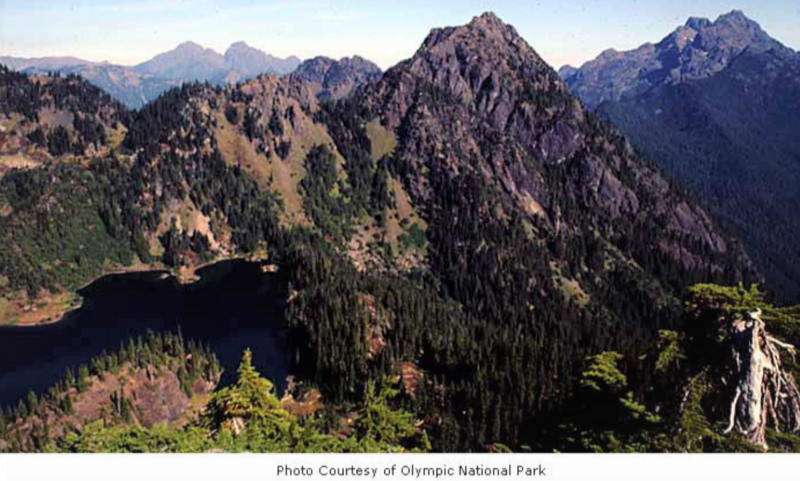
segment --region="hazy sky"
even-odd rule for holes
[[[432,27],[464,24],[476,15],[491,9],[514,27],[552,66],[559,67],[565,63],[579,65],[607,48],[630,49],[648,41],[657,41],[691,16],[716,17],[733,9],[741,9],[775,38],[796,50],[800,49],[800,0],[595,0],[580,2],[565,0],[480,1],[466,0],[325,1],[305,0],[252,1],[246,0],[112,0],[108,1],[56,0],[0,0],[0,55],[29,56],[70,55],[90,60],[134,65],[189,39],[222,53],[231,43],[241,40],[276,56],[296,55],[302,58],[325,55],[337,58],[357,54],[369,58],[385,68],[413,54]]]

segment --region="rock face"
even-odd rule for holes
[[[303,62],[297,68],[292,77],[298,80],[308,83],[317,97],[321,99],[339,99],[345,97],[356,87],[362,84],[379,78],[382,73],[379,67],[373,63],[358,56],[343,58],[337,61],[329,58],[320,56]]]
[[[530,236],[548,247],[552,265],[568,265],[571,272],[585,271],[586,246],[569,252],[551,247],[557,243],[594,244],[605,255],[647,271],[660,262],[674,264],[676,271],[726,272],[735,280],[749,269],[748,262],[704,210],[685,198],[636,154],[625,138],[582,106],[554,70],[510,27],[490,12],[473,19],[468,25],[432,30],[414,56],[381,75],[374,65],[358,57],[339,61],[319,58],[305,63],[295,74],[282,77],[266,75],[218,91],[196,84],[162,97],[128,124],[124,145],[129,151],[167,152],[162,157],[190,163],[191,155],[216,149],[227,165],[238,165],[262,186],[275,190],[285,200],[281,220],[290,223],[307,223],[309,218],[299,183],[306,175],[306,156],[320,144],[330,148],[337,164],[357,176],[356,163],[391,162],[393,196],[403,200],[405,214],[437,226],[456,219],[440,218],[441,212],[454,208],[455,200],[443,198],[445,184],[467,176],[490,195],[499,218],[517,218],[532,230]],[[579,294],[590,289],[605,289],[599,275],[583,285],[565,276],[562,284]],[[189,55],[214,56],[193,44],[177,49]],[[319,99],[346,97],[332,107]],[[625,274],[657,276],[656,272]],[[213,240],[226,233],[213,231]]]
[[[794,239],[800,237],[800,220],[791,207],[800,200],[800,141],[795,133],[800,127],[800,67],[797,53],[781,45],[740,12],[733,12],[713,21],[693,18],[657,44],[647,44],[631,52],[607,52],[574,73],[564,72],[567,82],[584,103],[614,123],[646,157],[689,188],[715,210],[743,240],[773,289],[790,299],[800,294],[800,255],[794,247]]]
[[[676,84],[691,80],[707,78],[724,69],[744,50],[761,52],[772,50],[785,52],[790,51],[763,31],[759,25],[745,16],[741,11],[732,11],[713,22],[699,18],[690,18],[686,23],[656,44],[645,44],[635,50],[624,52],[608,50],[576,71],[564,70],[561,76],[588,107],[593,109],[606,101],[614,101],[639,95],[658,85]]]
[[[414,56],[386,72],[379,82],[365,85],[354,97],[369,108],[387,128],[403,135],[395,154],[409,165],[410,176],[405,180],[409,190],[422,209],[429,209],[433,193],[423,172],[444,169],[454,173],[474,169],[490,183],[513,198],[518,208],[532,217],[545,218],[555,230],[580,235],[582,230],[606,229],[600,226],[610,221],[638,230],[645,218],[658,219],[666,229],[662,236],[666,250],[688,260],[691,249],[667,238],[689,236],[710,252],[725,253],[729,246],[703,211],[683,200],[659,174],[645,165],[623,138],[584,109],[570,93],[564,82],[516,32],[490,12],[463,26],[433,30]],[[569,209],[560,203],[563,198],[571,199]]]
[[[25,73],[37,75],[45,75],[51,72],[57,72],[63,75],[78,75],[107,93],[130,108],[139,108],[155,98],[168,89],[180,86],[184,81],[180,79],[170,79],[139,73],[130,67],[106,64],[81,64],[77,65],[55,68],[34,66],[21,70]]]

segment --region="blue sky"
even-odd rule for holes
[[[432,27],[465,24],[475,15],[491,9],[514,27],[552,66],[559,67],[565,63],[579,65],[607,48],[630,49],[648,41],[657,41],[691,16],[715,17],[733,9],[741,9],[774,37],[796,50],[800,47],[800,0],[593,0],[584,2],[547,0],[500,1],[454,0],[337,1],[299,0],[254,1],[244,0],[116,0],[104,1],[60,0],[0,0],[0,55],[28,56],[71,55],[90,60],[134,65],[189,39],[223,53],[232,42],[242,40],[271,54],[281,56],[296,55],[304,59],[318,54],[336,57],[358,54],[374,61],[384,68],[412,55]]]

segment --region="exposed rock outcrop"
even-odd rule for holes
[[[724,69],[743,51],[773,51],[792,52],[764,32],[758,24],[744,15],[741,11],[735,10],[720,17],[713,22],[707,19],[693,17],[659,42],[645,44],[634,50],[623,52],[608,50],[576,70],[561,70],[562,77],[587,106],[593,109],[606,101],[614,101],[639,95],[659,85],[680,83],[689,80],[707,78]]]

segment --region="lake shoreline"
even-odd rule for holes
[[[46,301],[40,301],[40,305],[31,307],[35,301],[25,306],[15,305],[16,315],[21,317],[13,322],[5,323],[0,322],[0,326],[24,328],[35,327],[56,324],[67,318],[70,313],[81,309],[84,305],[80,292],[103,278],[133,274],[160,274],[166,278],[171,278],[182,285],[190,285],[203,280],[197,273],[201,270],[213,267],[218,264],[234,261],[243,261],[257,263],[263,268],[267,266],[270,272],[274,272],[274,267],[267,264],[267,256],[259,253],[253,254],[241,254],[221,257],[195,266],[170,269],[165,266],[140,264],[135,264],[110,270],[91,279],[73,291],[68,291],[48,295],[54,298]],[[52,306],[65,302],[66,306],[56,307]],[[34,313],[43,311],[47,314],[38,316]],[[65,296],[71,297],[68,302],[63,301]]]
[[[285,378],[289,365],[286,314],[287,278],[282,272],[273,272],[266,262],[253,262],[241,258],[232,260],[221,259],[201,268],[198,281],[190,284],[182,283],[166,271],[156,269],[137,272],[109,274],[79,292],[84,302],[80,309],[73,304],[56,322],[22,325],[0,325],[0,404],[13,404],[30,389],[42,393],[63,378],[66,369],[76,369],[103,353],[115,352],[122,346],[148,333],[181,332],[186,339],[210,347],[218,356],[227,371],[234,372],[244,350],[251,349],[255,352],[254,363],[280,385]]]

